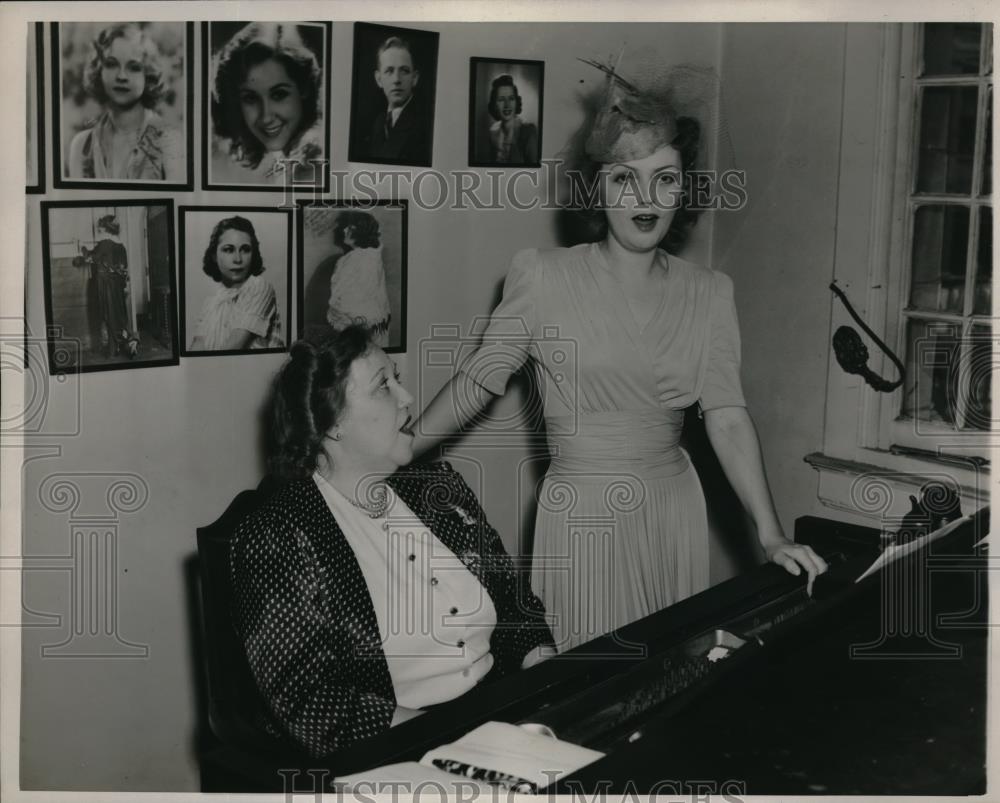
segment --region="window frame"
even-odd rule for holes
[[[990,322],[991,315],[973,315],[980,209],[985,206],[992,209],[992,195],[980,195],[985,142],[983,118],[992,77],[984,68],[990,63],[991,27],[984,22],[979,74],[925,77],[921,75],[924,25],[916,23],[902,28],[898,62],[907,68],[901,72],[899,99],[900,119],[908,122],[898,133],[898,158],[893,203],[900,217],[900,234],[891,242],[887,279],[887,303],[896,305],[886,322],[887,343],[893,346],[901,359],[907,361],[907,323],[916,320],[951,322],[959,326],[959,382],[967,378],[972,327]],[[917,142],[921,121],[922,87],[962,86],[977,83],[977,128],[974,141],[972,190],[968,196],[917,192]],[[914,224],[916,208],[926,205],[956,206],[970,209],[969,236],[966,255],[964,304],[961,314],[908,308],[911,290]],[[879,398],[877,430],[872,446],[885,451],[899,446],[946,453],[971,455],[983,459],[988,458],[990,443],[986,431],[959,429],[959,423],[965,419],[964,394],[959,394],[955,425],[908,418],[902,415],[904,386]],[[895,367],[882,354],[883,376],[895,376]]]
[[[845,25],[843,102],[833,279],[846,294],[862,319],[905,360],[905,325],[903,309],[908,301],[910,262],[908,197],[915,181],[912,168],[916,93],[912,91],[919,59],[920,23],[868,24],[858,23]],[[818,496],[822,504],[863,520],[901,514],[909,510],[909,498],[928,479],[943,479],[958,487],[968,510],[989,501],[990,470],[982,462],[1000,442],[997,431],[957,431],[930,433],[923,427],[913,440],[900,444],[895,412],[901,409],[903,389],[879,394],[856,375],[846,374],[829,351],[822,451],[804,457],[819,473]],[[897,369],[879,348],[869,345],[871,369],[890,380],[898,376]],[[842,304],[831,296],[830,336],[842,325],[857,327]],[[889,484],[894,492],[873,508],[865,499],[872,482]],[[896,445],[917,446],[919,455],[892,448]]]

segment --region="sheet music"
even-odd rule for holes
[[[473,792],[489,795],[493,790],[489,784],[449,773],[437,768],[416,762],[404,762],[388,765],[357,773],[336,778],[336,786],[344,792],[389,792],[395,789],[405,789],[409,794],[424,789],[429,792],[444,789],[447,794],[467,799],[469,794]]]
[[[887,547],[864,573],[859,576],[855,582],[859,582],[895,560],[910,554],[930,543],[952,532],[959,527],[972,520],[972,516],[968,514],[922,537],[917,538],[907,544],[899,545],[894,544]]]
[[[420,760],[422,765],[433,766],[435,761],[448,762],[449,766],[464,766],[463,773],[481,769],[504,774],[515,779],[522,779],[540,788],[603,757],[603,753],[523,729],[519,726],[500,722],[486,722],[455,742],[430,751]]]

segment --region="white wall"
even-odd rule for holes
[[[802,457],[822,448],[831,296],[828,286],[833,272],[837,193],[839,176],[845,24],[726,25],[721,74],[738,165],[746,170],[749,203],[742,212],[721,214],[716,219],[713,265],[732,276],[743,341],[743,381],[747,401],[757,425],[780,520],[790,536],[797,516],[823,513],[816,499],[817,476]]]

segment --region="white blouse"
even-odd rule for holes
[[[388,515],[374,520],[353,505],[317,472],[312,476],[359,562],[375,611],[382,643],[398,705],[416,709],[454,699],[475,686],[491,669],[490,639],[498,618],[491,598],[479,581],[390,488]]]
[[[264,279],[257,275],[251,275],[241,285],[228,287],[220,283],[214,294],[205,299],[197,326],[196,337],[201,339],[201,350],[221,350],[234,329],[244,329],[252,334],[248,349],[285,348],[274,288]]]

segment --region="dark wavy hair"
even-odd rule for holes
[[[104,231],[115,236],[119,236],[121,227],[120,223],[114,214],[108,214],[99,218],[97,222],[97,227],[98,231]]]
[[[488,110],[491,117],[495,120],[501,120],[496,104],[497,95],[500,88],[505,87],[511,87],[514,91],[516,101],[515,114],[520,115],[522,111],[523,104],[521,96],[511,75],[507,74],[502,74],[492,81],[490,94],[488,104]]]
[[[219,221],[213,229],[208,246],[203,257],[203,272],[216,281],[225,284],[226,282],[218,266],[216,254],[220,239],[227,230],[235,230],[247,234],[251,240],[253,254],[250,269],[250,275],[259,275],[265,271],[260,248],[260,244],[251,221],[239,216],[235,216]]]
[[[155,108],[162,98],[165,88],[159,50],[156,44],[136,23],[116,23],[103,29],[92,43],[92,55],[84,67],[83,84],[86,91],[103,105],[109,101],[101,76],[106,55],[117,38],[135,38],[140,42],[144,57],[145,88],[140,102],[147,108]]]
[[[699,150],[700,124],[693,117],[677,117],[676,122],[676,135],[670,144],[679,151],[684,182],[684,192],[680,207],[676,210],[670,226],[660,246],[670,253],[677,253],[684,245],[703,210],[691,206],[690,172],[696,165]],[[584,155],[577,164],[572,166],[570,180],[578,183],[573,197],[585,201],[594,201],[572,207],[583,223],[585,237],[593,241],[603,240],[607,235],[607,219],[598,202],[597,183],[603,165]]]
[[[350,248],[344,241],[343,236],[346,228],[353,228],[354,247],[363,248],[372,248],[380,246],[380,228],[378,222],[371,214],[361,211],[344,211],[337,216],[334,226],[333,233],[334,244],[343,249]]]
[[[250,69],[272,59],[281,64],[301,94],[303,114],[299,130],[287,141],[286,154],[292,150],[302,132],[308,131],[320,117],[321,70],[315,55],[303,42],[295,25],[255,22],[249,24],[236,33],[223,48],[217,57],[211,103],[213,129],[216,135],[230,140],[230,153],[248,168],[257,168],[265,152],[264,146],[247,127],[240,102],[240,88]]]
[[[321,338],[302,339],[292,345],[289,358],[275,378],[268,413],[269,424],[267,458],[269,470],[280,478],[291,479],[307,477],[317,469],[321,455],[325,454],[324,441],[331,428],[339,421],[344,409],[346,389],[352,363],[373,348],[368,332],[364,327],[353,325],[332,333],[328,330]]]

